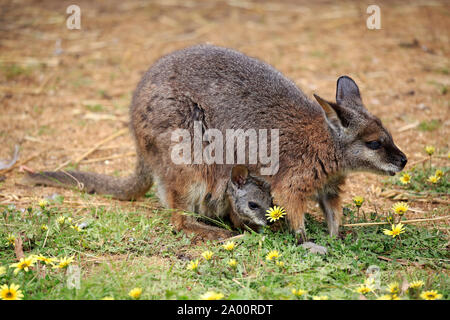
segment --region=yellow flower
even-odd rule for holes
[[[280,267],[284,267],[284,262],[280,261],[276,261],[276,265]]]
[[[228,265],[233,268],[235,268],[237,266],[237,262],[236,259],[231,259],[228,261]]]
[[[274,207],[267,210],[266,212],[267,212],[266,216],[268,221],[273,222],[278,220],[281,218],[283,218],[286,214],[285,210],[283,207],[279,206],[274,206]]]
[[[35,254],[32,254],[27,257],[30,259],[31,259],[33,265],[37,260],[38,262],[38,259],[37,259],[39,256]]]
[[[6,273],[6,268],[2,266],[0,268],[0,276],[1,276]]]
[[[440,179],[441,178],[435,175],[431,175],[433,176],[429,176],[427,181],[431,183],[436,184]]]
[[[53,268],[57,268],[61,269],[66,268],[73,262],[74,258],[73,256],[71,257],[67,257],[67,256],[61,259],[60,258],[58,264],[53,267]]]
[[[397,214],[401,216],[407,212],[409,208],[408,204],[405,202],[396,202],[392,207],[393,211]]]
[[[408,173],[404,173],[400,178],[401,179],[399,179],[402,184],[406,184],[405,185],[410,183],[411,177]]]
[[[426,153],[430,156],[432,156],[433,155],[435,151],[435,147],[433,146],[426,146],[425,149]]]
[[[367,294],[372,291],[373,291],[373,288],[371,286],[364,284],[361,285],[355,290],[356,292],[361,294],[363,295]]]
[[[223,299],[224,295],[220,293],[217,293],[213,291],[209,291],[200,296],[200,298],[203,300],[218,300]]]
[[[2,285],[0,288],[0,298],[3,300],[20,300],[24,297],[21,290],[19,290],[20,286],[13,283],[9,286],[9,288],[7,284]]]
[[[65,218],[66,217],[62,216],[58,218],[57,221],[60,225],[64,224],[65,220]]]
[[[187,268],[193,271],[197,270],[199,264],[199,260],[197,258],[196,260],[190,261],[190,262]]]
[[[417,289],[423,286],[424,285],[424,281],[420,280],[416,281],[414,281],[409,284],[409,288],[413,289]]]
[[[431,290],[429,291],[423,291],[420,295],[421,298],[425,300],[433,300],[440,299],[442,298],[442,294],[440,294],[435,290]]]
[[[142,288],[136,287],[138,288],[133,288],[133,289],[129,291],[128,295],[134,299],[139,299],[142,293]]]
[[[77,225],[71,225],[70,228],[71,228],[78,232],[80,232],[83,230]]]
[[[72,223],[72,219],[73,218],[69,217],[67,219],[66,217],[66,221],[69,223]]]
[[[114,297],[110,296],[106,296],[101,299],[102,300],[115,300]]]
[[[15,268],[14,272],[15,276],[20,270],[25,270],[23,271],[28,272],[30,267],[34,264],[35,261],[33,257],[31,256],[27,258],[21,258],[18,263],[12,264],[11,263],[10,268]]]
[[[390,223],[394,222],[393,221],[393,216],[391,215],[387,216],[386,217],[386,221]]]
[[[13,234],[9,234],[7,238],[8,242],[13,245],[15,244],[15,239],[16,239],[14,235]]]
[[[400,223],[399,224],[390,226],[392,229],[391,230],[385,229],[383,230],[384,234],[392,236],[394,238],[402,233],[406,232],[405,231],[403,227],[404,225]]]
[[[379,300],[400,300],[400,299],[397,294],[389,295],[391,294],[387,294],[382,296],[381,296],[376,299]]]
[[[213,254],[213,252],[209,250],[208,250],[206,251],[205,251],[201,254],[205,260],[210,260],[212,258]]]
[[[357,208],[361,207],[364,201],[364,198],[360,196],[357,196],[353,198],[353,203],[354,201],[355,206],[359,207]]]
[[[52,264],[57,261],[57,258],[49,258],[42,255],[40,255],[36,257],[37,262],[38,261],[41,261],[48,265],[48,264]]]
[[[295,288],[291,290],[292,294],[299,297],[304,295],[308,293],[307,292],[306,290],[299,289],[295,289]]]
[[[274,259],[275,259],[279,258],[280,254],[277,250],[273,250],[269,252],[266,256],[266,260],[271,261]]]
[[[436,169],[435,176],[439,178],[443,177],[443,173],[444,175],[443,171],[438,169],[437,171]]]
[[[328,296],[324,295],[325,296],[313,296],[313,300],[327,300],[329,299]]]
[[[48,226],[45,224],[44,223],[41,227],[42,232],[43,231],[47,231],[48,230]]]
[[[48,205],[48,201],[45,199],[41,199],[43,200],[40,200],[38,204],[39,204],[39,206],[43,209]]]
[[[397,295],[399,292],[400,291],[399,284],[398,282],[393,282],[388,285],[388,291],[391,293],[389,294],[395,295],[393,294]]]
[[[232,251],[235,247],[235,243],[232,241],[227,241],[224,245],[223,243],[223,248],[228,251]]]

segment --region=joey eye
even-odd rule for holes
[[[381,143],[378,141],[370,141],[365,143],[367,144],[366,145],[369,149],[376,150],[380,148],[381,148]]]
[[[251,210],[257,210],[259,207],[260,206],[256,203],[254,202],[250,202],[249,201],[248,206]]]

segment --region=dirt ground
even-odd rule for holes
[[[0,172],[4,180],[0,185],[0,204],[12,203],[22,206],[56,192],[70,199],[79,197],[75,191],[48,188],[31,188],[21,184],[20,165],[39,170],[52,170],[74,161],[119,130],[127,128],[128,108],[133,90],[145,70],[161,56],[177,49],[200,43],[210,43],[235,49],[268,62],[289,77],[311,98],[313,93],[334,100],[337,77],[346,74],[356,80],[368,109],[380,118],[391,132],[397,145],[410,158],[407,168],[425,158],[424,145],[436,146],[438,156],[435,161],[448,167],[449,135],[450,1],[375,1],[381,9],[381,30],[369,30],[366,25],[368,1],[300,1],[290,0],[266,2],[229,0],[213,1],[176,0],[141,1],[74,1],[81,8],[81,30],[69,30],[66,26],[66,9],[73,1],[44,1],[2,0],[0,8],[0,159],[10,158],[16,144],[21,146],[20,158],[12,170]],[[101,145],[81,160],[80,169],[125,176],[134,169],[134,147],[130,134],[126,133]],[[348,204],[353,196],[361,195],[379,209],[389,209],[394,201],[382,196],[384,178],[367,172],[350,175],[343,200]],[[443,194],[436,201],[412,201],[408,218],[428,216],[436,209],[448,211],[448,195]],[[438,124],[436,130],[418,130],[421,122]]]

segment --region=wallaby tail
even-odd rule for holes
[[[106,194],[111,195],[116,199],[125,200],[134,200],[146,193],[153,183],[152,176],[150,171],[140,159],[137,165],[135,173],[127,177],[121,178],[112,177],[107,175],[87,172],[73,171],[48,171],[36,173],[25,172],[24,182],[29,184],[62,187],[75,187],[88,193]]]

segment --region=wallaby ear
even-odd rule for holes
[[[312,94],[323,109],[328,119],[333,120],[338,120],[338,118],[336,112],[333,108],[330,102],[329,102],[325,100],[319,96],[315,94]]]
[[[231,180],[233,184],[234,184],[239,188],[243,186],[246,182],[249,174],[248,168],[246,166],[242,165],[237,165],[232,168],[231,175]]]
[[[315,94],[313,94],[315,98],[321,106],[325,112],[327,118],[335,125],[339,124],[343,126],[344,127],[348,127],[351,117],[351,113],[343,107],[334,103],[329,102],[325,100],[319,96]]]
[[[336,96],[336,102],[340,105],[344,103],[345,101],[352,102],[351,105],[362,106],[362,101],[358,87],[354,80],[347,76],[342,76],[337,79]]]

